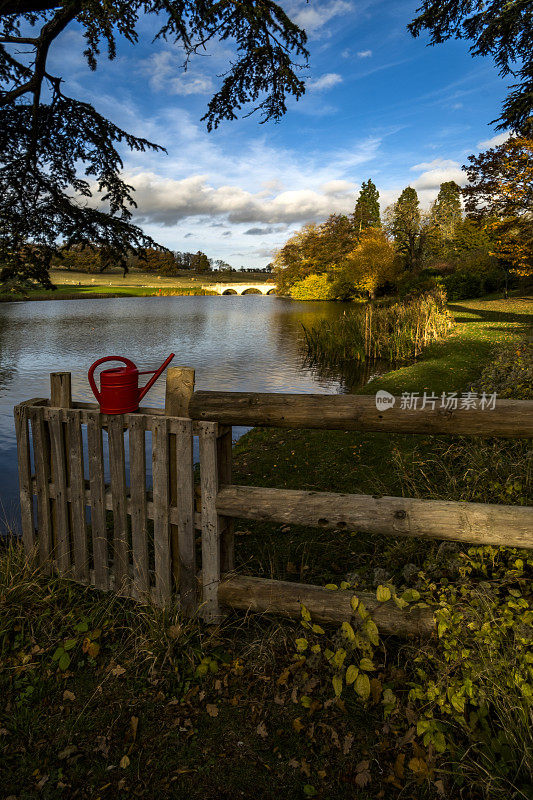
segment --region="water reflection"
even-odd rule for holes
[[[74,400],[93,400],[86,376],[88,368],[98,357],[114,354],[128,356],[142,369],[156,369],[171,350],[177,354],[173,364],[195,366],[197,389],[334,393],[354,390],[365,375],[346,376],[317,369],[302,360],[302,323],[308,326],[321,319],[331,318],[344,313],[343,305],[332,303],[295,303],[271,296],[160,297],[31,302],[0,305],[0,496],[5,514],[11,522],[17,515],[17,493],[16,447],[12,407],[25,398],[49,396],[49,372],[71,371]],[[150,391],[146,403],[156,406],[164,406],[164,378]]]

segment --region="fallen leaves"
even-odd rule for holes
[[[206,711],[210,717],[218,717],[219,713],[219,708],[214,704],[207,704],[206,707]]]

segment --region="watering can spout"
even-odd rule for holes
[[[158,369],[154,372],[152,377],[147,383],[139,392],[138,400],[141,401],[142,399],[160,376],[173,359],[176,354],[172,353],[169,356]]]

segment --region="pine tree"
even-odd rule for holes
[[[423,226],[418,197],[416,190],[408,186],[401,194],[398,200],[389,212],[389,228],[396,243],[398,252],[403,256],[406,268],[410,270],[414,270],[421,267],[425,251],[427,233]]]
[[[456,230],[462,218],[461,203],[461,190],[458,184],[454,181],[448,181],[441,184],[437,198],[432,208],[431,221],[436,225],[443,240],[448,241],[454,238]]]
[[[369,227],[381,227],[379,200],[379,193],[375,185],[371,179],[362,183],[360,192],[358,197],[353,215],[353,222],[356,235],[359,236],[363,230]]]

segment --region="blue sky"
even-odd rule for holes
[[[138,46],[119,42],[118,58],[112,63],[101,57],[97,73],[90,73],[82,57],[83,41],[79,28],[67,29],[50,54],[50,70],[65,77],[64,91],[87,100],[123,128],[167,147],[168,154],[125,154],[125,178],[136,187],[138,207],[134,220],[163,245],[179,250],[204,250],[210,257],[225,259],[234,266],[264,266],[289,235],[307,222],[324,220],[330,213],[352,211],[361,182],[371,177],[379,188],[383,208],[394,201],[405,185],[416,187],[423,206],[429,206],[443,180],[465,181],[461,168],[468,155],[502,138],[489,123],[497,116],[506,88],[491,59],[471,58],[467,43],[452,41],[430,48],[425,38],[413,39],[405,28],[416,12],[417,2],[329,0],[287,0],[281,4],[308,31],[310,55],[306,96],[297,103],[290,100],[287,116],[278,124],[259,125],[257,116],[223,124],[216,132],[208,133],[200,119],[231,55],[231,46],[214,44],[206,54],[195,58],[185,74],[181,68],[184,56],[176,46],[162,42],[152,44],[153,20],[141,20]]]

